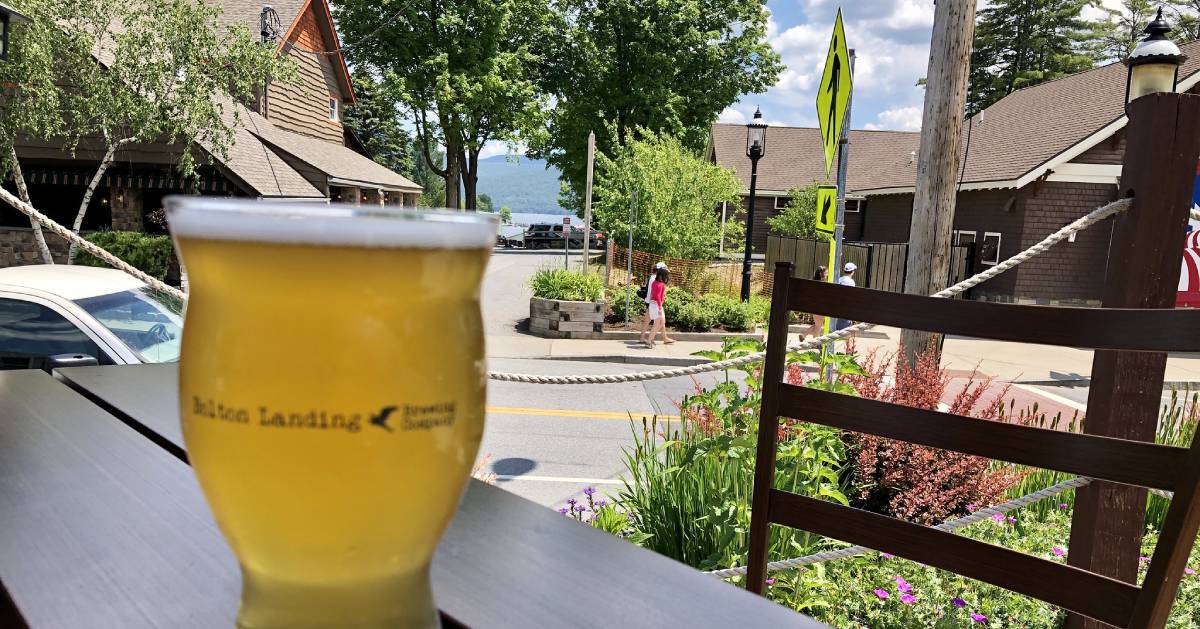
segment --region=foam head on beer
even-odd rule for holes
[[[180,414],[189,458],[219,525],[243,567],[243,595],[237,623],[245,627],[433,627],[438,622],[428,583],[429,562],[466,483],[482,435],[486,377],[478,291],[497,230],[496,219],[475,214],[176,197],[167,199],[168,220],[190,282],[180,368]]]

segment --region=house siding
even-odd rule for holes
[[[1122,165],[1125,146],[1125,131],[1121,130],[1083,153],[1071,161],[1075,163],[1092,164]]]
[[[297,47],[304,50],[321,51],[330,49],[318,25],[314,7],[310,7],[304,14],[284,49],[286,56],[298,65],[299,79],[296,84],[271,83],[267,91],[267,118],[281,128],[340,144],[344,143],[342,122],[329,120],[329,99],[332,94],[339,99],[339,119],[344,105],[332,55],[315,55],[293,48]]]
[[[1078,233],[1075,242],[1064,241],[1019,266],[1015,285],[1010,294],[1020,302],[1099,305],[1105,277],[1109,242],[1113,221],[1109,219]],[[1060,182],[1048,182],[1036,187],[1024,201],[1025,219],[1019,247],[1002,250],[1002,257],[1007,257],[1036,243],[1068,223],[1115,199],[1117,190],[1115,185]]]
[[[1024,218],[1025,190],[1002,189],[963,192],[958,195],[954,223],[954,231],[975,231],[976,243],[982,242],[986,232],[1001,233],[999,259],[1004,260],[1019,251],[1018,245],[1021,241]],[[1001,274],[995,278],[977,286],[971,294],[977,298],[994,299],[1011,295],[1021,271],[1020,267]],[[975,265],[976,272],[984,271],[987,267],[976,260]]]
[[[902,243],[908,240],[913,198],[912,194],[870,196],[862,206],[865,213],[861,230],[861,240],[869,242]]]

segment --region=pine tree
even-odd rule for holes
[[[988,7],[979,11],[971,63],[970,92],[968,96],[968,114],[978,112],[1013,91],[1091,68],[1096,54],[1088,47],[1086,39],[1091,32],[1091,25],[1079,16],[1083,8],[1091,4],[1091,0],[994,0]]]
[[[376,162],[407,177],[412,177],[413,165],[411,139],[404,129],[398,100],[390,90],[390,86],[377,81],[365,70],[357,68],[352,76],[358,101],[345,110],[343,122],[359,139]]]
[[[1095,23],[1092,35],[1092,48],[1098,61],[1119,61],[1125,59],[1144,36],[1143,32],[1150,21],[1154,19],[1158,5],[1148,0],[1122,0],[1119,10],[1101,6],[1106,16]]]

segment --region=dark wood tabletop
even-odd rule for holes
[[[32,628],[232,627],[240,586],[236,562],[217,530],[188,466],[178,425],[176,370],[174,366],[81,367],[56,371],[54,378],[40,371],[0,372],[0,577],[12,605],[0,598],[0,626],[23,622]],[[470,627],[796,627],[815,629],[824,625],[683,565],[640,548],[492,486],[473,480],[433,562],[435,599],[447,617]]]

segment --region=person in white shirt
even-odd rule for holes
[[[858,266],[852,262],[847,262],[843,267],[844,274],[838,278],[837,283],[843,286],[856,287],[856,283],[854,276]],[[845,319],[836,319],[834,329],[840,330],[850,326],[852,322]]]
[[[646,342],[646,335],[651,330],[655,320],[651,318],[652,310],[649,306],[651,302],[651,290],[656,279],[657,272],[661,269],[667,269],[667,265],[660,261],[655,264],[646,282],[645,293],[643,300],[647,307],[640,324],[640,338],[642,342]]]

